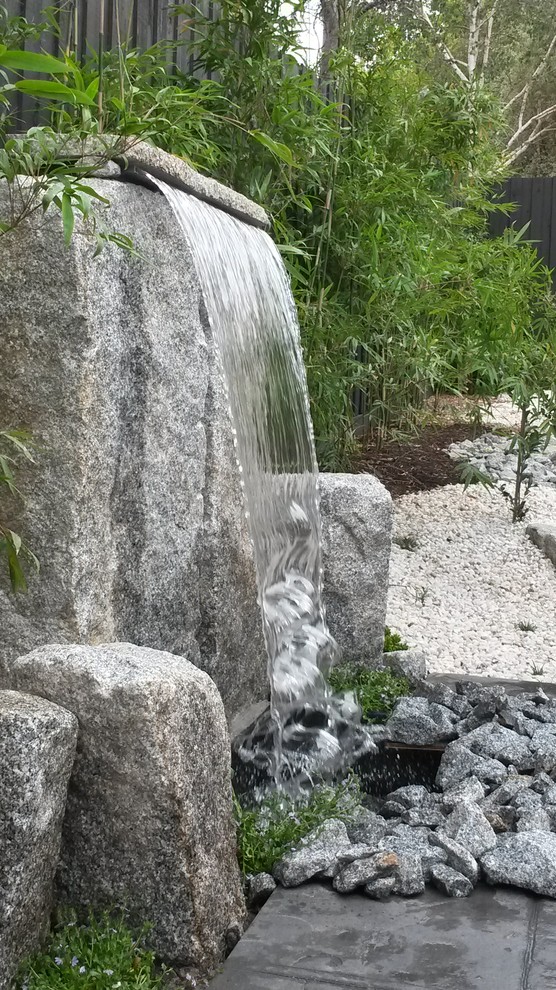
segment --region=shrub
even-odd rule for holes
[[[383,652],[388,653],[400,651],[406,651],[409,649],[408,645],[404,642],[399,634],[391,631],[389,627],[385,627]]]

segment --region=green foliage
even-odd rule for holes
[[[303,838],[331,817],[347,822],[353,820],[355,809],[359,803],[360,793],[356,779],[352,775],[336,786],[317,785],[304,797],[294,798],[284,793],[273,792],[264,797],[261,803],[254,807],[244,807],[238,798],[234,798],[238,843],[238,856],[240,867],[245,875],[271,871],[274,864]]]
[[[17,990],[113,990],[158,990],[162,985],[162,977],[154,973],[154,955],[145,948],[145,930],[138,938],[128,929],[122,917],[112,917],[107,913],[98,918],[90,917],[87,925],[80,925],[75,921],[65,922],[54,930],[44,951],[31,959],[24,965],[17,983]]]
[[[27,590],[27,583],[23,563],[29,564],[32,569],[38,570],[39,566],[38,560],[29,547],[23,542],[21,537],[8,522],[8,515],[14,510],[17,503],[21,501],[21,495],[16,485],[16,475],[18,463],[22,460],[33,463],[33,458],[30,448],[30,438],[25,431],[0,431],[0,558],[6,561],[11,588],[14,592]]]
[[[409,649],[408,645],[404,642],[399,634],[391,631],[389,627],[385,627],[384,634],[384,641],[383,652],[386,653],[400,651],[406,651]],[[415,549],[415,543],[413,543],[409,549]]]
[[[362,721],[366,723],[382,721],[390,715],[398,698],[408,695],[410,691],[410,685],[406,678],[397,675],[389,669],[377,671],[356,664],[343,664],[332,669],[328,676],[329,683],[334,691],[339,693],[353,692],[362,712]],[[396,646],[396,649],[405,648]]]

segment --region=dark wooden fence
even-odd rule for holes
[[[183,15],[173,16],[168,0],[54,0],[53,8],[59,28],[59,37],[52,31],[45,32],[39,41],[27,41],[26,48],[31,51],[45,51],[55,56],[71,41],[71,46],[83,58],[88,49],[98,50],[101,34],[103,50],[113,49],[124,44],[144,50],[161,41],[175,41],[175,48],[171,49],[170,59],[182,72],[206,79],[208,74],[200,72],[195,68],[193,55],[189,46],[183,43],[193,39],[192,21]],[[48,5],[48,0],[1,0],[11,16],[24,16],[33,23],[42,23],[41,11]],[[18,94],[14,114],[16,127],[36,125],[39,121],[37,111],[32,102]],[[213,19],[218,8],[214,0],[195,0],[195,6],[203,16]]]
[[[503,201],[517,204],[518,209],[507,216],[500,213],[490,214],[490,231],[492,236],[500,236],[505,228],[511,225],[518,230],[529,223],[525,238],[533,242],[539,255],[547,266],[553,270],[553,283],[556,291],[556,177],[511,177],[501,191]]]

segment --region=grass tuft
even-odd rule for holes
[[[392,652],[405,651],[409,650],[409,646],[404,642],[399,634],[391,631],[389,627],[385,627],[384,634],[384,641],[383,652],[388,653]]]
[[[334,691],[340,693],[352,691],[361,709],[363,722],[370,723],[382,721],[390,715],[398,698],[405,696],[411,693],[410,685],[406,678],[397,675],[388,669],[382,670],[373,670],[352,664],[344,664],[332,669],[328,676],[329,683]]]
[[[158,990],[162,987],[163,975],[154,974],[154,954],[145,947],[146,929],[137,938],[126,926],[121,915],[114,917],[106,913],[98,918],[90,917],[87,924],[80,925],[74,920],[67,921],[55,927],[43,952],[39,953],[22,966],[16,990]]]
[[[360,792],[357,780],[351,774],[346,780],[335,786],[317,785],[306,798],[295,799],[283,793],[274,792],[266,796],[257,807],[243,807],[238,798],[234,798],[238,840],[238,856],[240,867],[245,875],[271,871],[275,863],[279,860],[303,838],[327,820],[333,818],[348,822],[353,820],[355,810],[360,802]]]

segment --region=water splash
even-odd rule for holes
[[[327,628],[322,600],[321,540],[317,480],[318,474],[295,305],[279,252],[267,233],[156,179],[174,211],[191,249],[223,370],[254,551],[271,692],[270,718],[263,719],[242,743],[241,756],[268,772],[281,785],[332,772],[374,746],[359,722],[357,705],[351,700],[334,698],[325,677],[336,656],[336,645]]]

